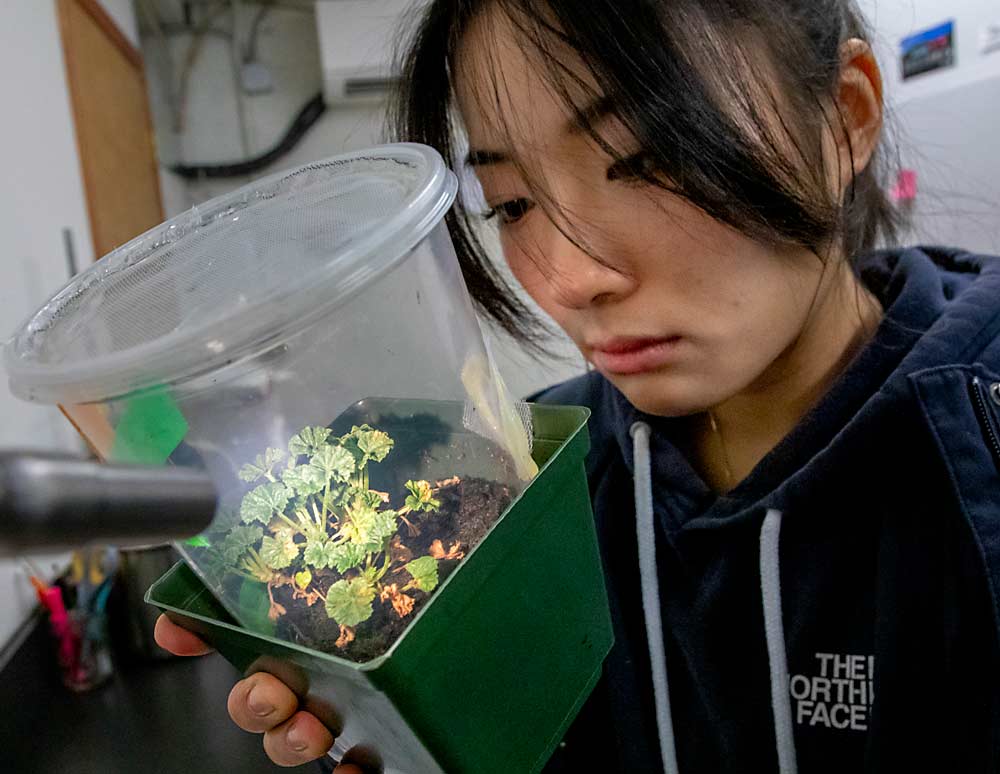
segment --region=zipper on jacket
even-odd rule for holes
[[[977,377],[973,377],[970,390],[973,405],[987,443],[991,450],[996,467],[1000,473],[1000,430],[997,429],[996,422],[991,416],[990,401],[997,403],[997,397],[1000,393],[1000,384],[988,386]]]

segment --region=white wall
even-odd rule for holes
[[[61,233],[64,226],[72,230],[78,266],[84,266],[93,259],[91,240],[58,29],[55,0],[13,0],[4,4],[4,23],[0,27],[0,72],[4,73],[4,119],[0,124],[0,166],[4,171],[4,185],[0,187],[0,232],[3,236],[4,274],[0,289],[0,330],[4,339],[69,278]],[[9,394],[5,372],[0,390],[0,448],[33,448],[83,451],[74,431],[54,408],[23,403]],[[0,560],[0,647],[6,642],[36,603],[20,563]],[[136,31],[130,3],[118,1],[114,12],[128,30]],[[48,572],[59,567],[59,558],[38,560]]]
[[[901,167],[917,170],[919,192],[912,211],[913,226],[907,241],[953,245],[988,253],[1000,253],[1000,142],[996,139],[1000,120],[1000,52],[980,53],[980,37],[985,26],[1000,24],[1000,4],[992,0],[862,0],[862,4],[877,32],[876,47],[884,77],[889,117],[896,130]],[[903,38],[949,20],[955,21],[956,64],[952,67],[933,71],[902,81],[898,47]]]

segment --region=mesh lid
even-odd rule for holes
[[[12,391],[20,397],[48,402],[82,402],[102,400],[202,373],[270,346],[307,325],[399,263],[445,214],[455,197],[456,181],[436,152],[424,146],[401,143],[332,158],[262,179],[179,215],[113,251],[77,277],[26,322],[6,345],[5,355]]]

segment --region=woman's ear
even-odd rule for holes
[[[880,69],[869,44],[859,39],[853,38],[840,45],[841,67],[835,95],[837,109],[840,115],[837,141],[841,170],[851,170],[851,177],[860,173],[868,164],[877,146],[883,123],[883,93]]]

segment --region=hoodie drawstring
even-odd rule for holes
[[[650,427],[645,423],[635,422],[629,430],[633,439],[635,500],[639,562],[643,607],[649,654],[652,672],[658,737],[664,774],[680,774],[677,762],[667,676],[656,557],[649,446]]]
[[[780,774],[796,774],[797,766],[789,686],[789,678],[782,616],[780,574],[780,532],[782,515],[780,511],[772,509],[767,512],[761,529],[759,546],[761,591],[764,615],[765,633],[769,664],[772,708],[775,730],[775,737]]]
[[[679,774],[667,676],[656,557],[651,468],[649,447],[650,429],[646,423],[636,422],[629,427],[633,445],[636,522],[643,608],[653,681],[657,730],[664,774]],[[771,689],[771,701],[780,774],[796,774],[797,770],[781,603],[779,551],[779,542],[782,513],[776,510],[768,510],[760,534],[760,576]]]

